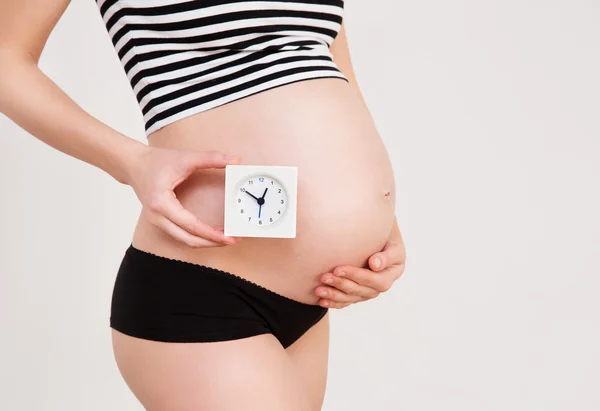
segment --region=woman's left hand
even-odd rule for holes
[[[390,289],[392,285],[404,272],[406,256],[404,244],[396,220],[387,243],[382,250],[370,256],[368,260],[368,268],[364,268],[345,265],[338,266],[331,272],[322,274],[320,280],[324,285],[316,287],[315,294],[321,298],[318,305],[328,308],[343,308],[351,304],[371,299]]]

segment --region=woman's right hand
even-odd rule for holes
[[[193,213],[183,207],[173,190],[194,172],[201,169],[216,168],[223,168],[228,164],[238,164],[242,159],[238,156],[229,156],[218,151],[188,151],[146,146],[130,165],[128,183],[134,190],[145,210],[151,223],[168,234],[175,239],[192,248],[231,245],[236,243],[236,238],[224,236],[224,233],[199,220]]]

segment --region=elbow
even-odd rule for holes
[[[5,84],[10,78],[9,72],[9,68],[11,64],[10,60],[10,56],[4,48],[0,46],[0,113],[5,114],[5,106],[7,98],[7,92]]]
[[[6,106],[8,97],[7,95],[8,93],[6,85],[9,80],[10,82],[11,74],[10,76],[11,71],[10,67],[13,66],[13,58],[9,50],[5,48],[0,46],[0,113],[6,114]]]
[[[0,41],[0,81],[7,80],[7,76],[8,72],[12,72],[18,64],[34,64],[38,66],[40,58],[40,53],[39,53],[8,45],[2,45]]]
[[[39,56],[37,57],[33,54],[26,51],[5,45],[0,45],[0,113],[6,114],[7,103],[9,105],[9,88],[12,88],[10,84],[14,83],[25,65],[29,66],[33,64],[37,67],[39,62]]]

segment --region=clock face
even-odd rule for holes
[[[237,205],[237,212],[241,218],[249,224],[257,226],[267,226],[274,223],[283,216],[287,207],[287,196],[284,188],[276,179],[266,175],[255,175],[246,178],[238,184],[235,196],[235,201]]]

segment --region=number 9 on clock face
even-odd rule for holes
[[[276,222],[285,214],[287,207],[287,196],[284,187],[273,177],[266,175],[255,175],[241,182],[238,189],[236,197],[237,210],[240,216],[249,224],[256,226],[267,226]]]

